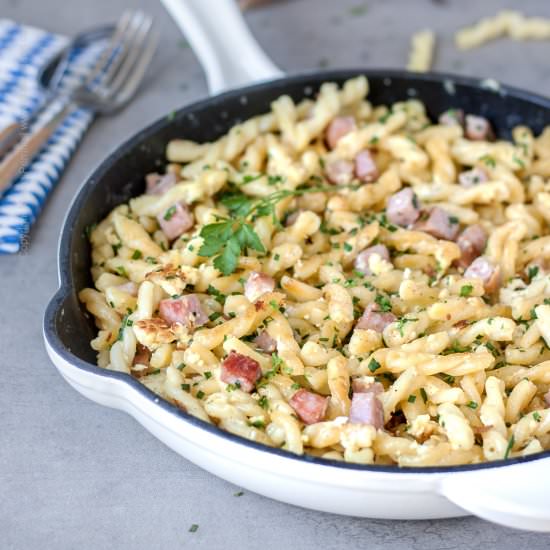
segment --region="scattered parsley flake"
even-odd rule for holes
[[[189,532],[193,533],[197,531],[199,527],[199,525],[197,524],[192,524],[189,529]]]
[[[416,399],[416,396],[413,394],[409,395],[409,396],[407,400],[410,403],[415,403]]]
[[[379,307],[381,312],[390,312],[392,308],[390,299],[388,297],[381,294],[377,294],[375,298],[375,302]]]
[[[422,398],[425,404],[426,402],[427,404],[428,398],[427,394],[424,388],[420,388],[420,393]]]
[[[177,206],[173,205],[166,210],[163,217],[164,220],[168,221],[175,215],[176,211],[176,207]]]
[[[492,156],[488,155],[484,155],[478,159],[480,160],[480,161],[485,163],[488,166],[492,168],[495,168],[496,166],[496,162],[494,158]]]
[[[368,366],[369,371],[373,373],[381,367],[380,363],[376,360],[377,359],[372,358],[369,363]]]
[[[514,445],[515,441],[514,435],[511,435],[508,441],[508,442],[505,453],[503,458],[506,459],[508,458],[511,452]]]
[[[366,14],[368,10],[368,5],[366,3],[362,4],[353,6],[349,9],[349,14],[354,17],[357,17],[362,16]]]
[[[528,267],[527,275],[529,284],[535,277],[536,277],[539,271],[539,267],[537,265],[533,265]]]
[[[469,284],[465,284],[467,285],[463,285],[460,290],[460,297],[466,297],[470,296],[473,290],[473,285]]]
[[[267,410],[269,405],[268,400],[269,399],[265,396],[262,396],[258,401],[259,406],[265,410]]]
[[[466,405],[468,407],[474,410],[478,408],[478,403],[474,401],[470,400]]]

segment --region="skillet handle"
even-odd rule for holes
[[[263,51],[248,28],[234,0],[162,0],[165,7],[188,39],[206,74],[209,91],[213,95],[225,90],[259,81],[269,80],[283,76],[282,71],[276,67]]]
[[[496,468],[482,468],[476,471],[454,474],[442,480],[439,490],[448,499],[465,510],[484,519],[509,527],[542,532],[550,532],[550,457]]]

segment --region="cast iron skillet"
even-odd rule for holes
[[[92,320],[78,301],[77,294],[83,288],[93,286],[90,274],[90,247],[84,231],[89,225],[100,221],[115,207],[144,192],[144,174],[161,169],[166,162],[164,153],[167,142],[174,138],[184,138],[202,142],[214,140],[242,120],[269,111],[271,102],[282,94],[288,94],[296,101],[315,94],[323,82],[334,81],[340,84],[348,79],[361,74],[366,75],[370,85],[369,100],[374,104],[388,104],[410,98],[417,98],[424,102],[432,119],[448,108],[457,108],[489,118],[499,137],[509,138],[511,129],[518,124],[526,125],[537,133],[550,123],[550,99],[505,86],[496,86],[494,82],[441,74],[416,74],[403,71],[349,69],[302,74],[234,90],[187,106],[159,120],[135,135],[114,151],[84,183],[72,204],[65,220],[59,244],[59,270],[60,288],[47,307],[44,322],[45,338],[53,349],[78,368],[104,377],[121,379],[152,400],[158,397],[129,375],[98,368],[95,363],[95,354],[89,343],[97,331]],[[550,451],[526,457],[466,466],[409,468],[350,464],[305,455],[299,456],[240,438],[197,419],[161,399],[159,405],[195,425],[241,444],[296,460],[330,465],[339,468],[401,472],[452,472],[514,464],[550,456]]]

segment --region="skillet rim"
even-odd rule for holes
[[[444,87],[449,82],[485,92],[499,97],[510,96],[533,104],[550,112],[550,98],[529,91],[498,83],[498,90],[488,86],[489,79],[435,72],[419,73],[395,69],[344,68],[331,70],[301,72],[277,79],[233,89],[214,96],[198,100],[173,111],[168,115],[159,118],[135,133],[121,144],[115,146],[103,160],[81,184],[69,206],[63,222],[58,244],[58,269],[59,287],[49,301],[44,315],[43,326],[44,337],[53,350],[74,367],[96,376],[122,381],[157,406],[189,423],[214,435],[259,451],[273,454],[279,457],[322,466],[327,466],[360,472],[402,474],[445,474],[500,468],[550,458],[550,450],[531,455],[475,464],[448,466],[402,467],[395,465],[369,465],[349,463],[307,455],[296,455],[283,449],[270,447],[235,435],[186,413],[154,393],[136,379],[124,373],[103,369],[76,356],[61,342],[56,329],[56,320],[65,302],[76,289],[73,285],[71,263],[72,252],[71,248],[72,230],[91,191],[120,158],[134,150],[146,139],[162,128],[200,108],[217,106],[222,109],[225,102],[236,97],[271,88],[283,88],[288,84],[299,84],[302,80],[305,86],[313,79],[323,82],[335,79],[339,80],[363,74],[368,78],[410,79]]]

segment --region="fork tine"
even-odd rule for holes
[[[132,10],[126,10],[122,15],[117,22],[115,30],[109,41],[108,45],[98,58],[91,71],[81,86],[88,86],[92,84],[101,73],[105,70],[124,36],[131,21],[134,13]]]
[[[150,17],[144,18],[134,34],[129,40],[129,44],[128,53],[124,61],[119,67],[116,76],[114,76],[108,85],[104,86],[105,91],[104,95],[105,99],[109,99],[115,96],[121,88],[123,88],[128,78],[139,61],[141,52],[144,48],[144,44],[147,44],[148,37],[152,27],[153,21]]]
[[[136,66],[131,75],[124,84],[123,88],[118,93],[115,100],[118,108],[128,102],[134,94],[142,81],[149,65],[152,60],[158,44],[158,32],[154,30],[155,31],[150,32],[147,40],[138,59]]]
[[[149,19],[142,11],[130,11],[126,26],[118,38],[114,54],[108,62],[103,67],[102,74],[98,80],[97,85],[94,86],[101,95],[102,89],[108,87],[127,58],[128,54],[131,53],[131,44],[134,36],[144,20]]]

